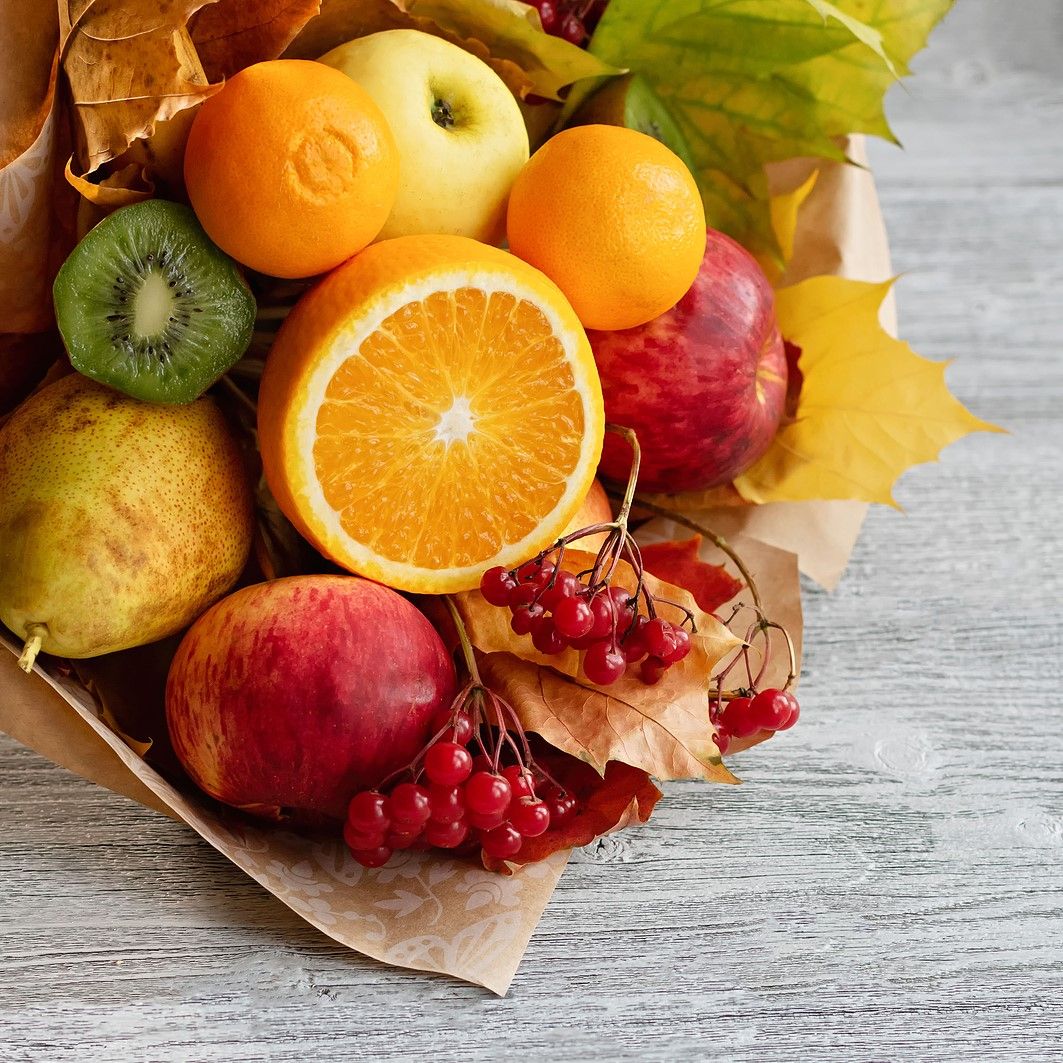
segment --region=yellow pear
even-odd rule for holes
[[[184,406],[147,405],[76,374],[64,377],[27,399],[0,429],[0,621],[27,643],[21,663],[28,672],[39,649],[72,659],[91,657],[155,641],[186,627],[235,583],[248,557],[253,531],[253,495],[239,446],[220,410],[208,397]]]

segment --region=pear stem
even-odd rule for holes
[[[47,633],[47,626],[42,623],[32,622],[26,625],[26,639],[24,643],[23,650],[18,660],[19,667],[27,674],[32,673],[36,659],[42,647],[44,637]]]

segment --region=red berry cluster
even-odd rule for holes
[[[499,760],[504,741],[496,741],[494,757],[481,753],[474,756],[467,746],[480,731],[466,709],[447,710],[444,726],[397,783],[357,793],[350,802],[343,836],[355,860],[365,867],[382,867],[396,850],[427,847],[473,852],[478,846],[487,857],[505,859],[518,855],[525,838],[538,837],[549,829],[564,826],[578,811],[577,801],[551,780],[527,757],[503,767]]]
[[[543,30],[548,34],[562,38],[577,46],[583,46],[589,39],[608,4],[608,0],[529,0],[538,11]]]
[[[605,585],[591,574],[590,585],[542,556],[509,571],[499,566],[485,571],[480,584],[481,595],[492,605],[511,609],[511,629],[519,636],[531,634],[533,645],[543,654],[556,655],[569,648],[583,651],[582,670],[588,680],[597,685],[611,685],[625,674],[629,665],[640,664],[639,677],[648,685],[659,681],[667,669],[687,656],[691,648],[690,632],[654,614],[653,597],[645,590],[634,596],[622,587]],[[639,613],[640,596],[646,603],[650,615]]]
[[[775,732],[789,729],[797,722],[800,712],[798,701],[790,691],[769,688],[749,696],[740,696],[725,702],[714,698],[710,703],[710,719],[716,728],[715,740],[722,754],[726,752],[732,738],[745,738],[764,730]]]

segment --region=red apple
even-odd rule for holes
[[[186,634],[171,665],[166,692],[167,721],[174,750],[195,784],[222,802],[268,818],[316,824],[343,818],[354,792],[373,786],[412,760],[430,737],[432,717],[453,697],[455,678],[452,662],[440,637],[424,615],[396,592],[357,577],[318,575],[277,580],[241,589],[210,608]]]
[[[640,486],[645,490],[669,493],[702,489],[728,482],[748,468],[769,448],[783,412],[787,387],[787,362],[776,321],[773,289],[755,259],[730,237],[710,229],[704,258],[694,285],[675,307],[643,326],[614,332],[588,331],[602,382],[607,420],[635,429],[642,451]],[[632,460],[628,444],[608,433],[599,470],[607,479],[624,483]]]

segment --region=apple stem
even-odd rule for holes
[[[32,622],[26,625],[26,637],[22,652],[17,662],[20,668],[27,674],[32,673],[36,659],[41,650],[44,636],[48,633],[47,624]]]

